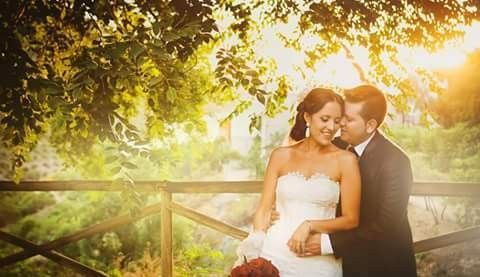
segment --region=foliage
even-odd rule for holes
[[[255,42],[263,38],[262,29],[284,23],[296,26],[292,32],[278,28],[273,34],[284,42],[285,47],[301,53],[304,60],[299,62],[295,70],[305,79],[317,63],[334,54],[345,52],[358,72],[362,81],[389,87],[393,95],[388,97],[398,110],[410,110],[406,103],[410,100],[420,101],[423,97],[408,78],[411,70],[398,59],[397,52],[403,47],[419,46],[431,50],[438,48],[446,42],[462,34],[460,24],[468,24],[479,15],[478,1],[400,1],[394,0],[372,1],[292,1],[267,1],[259,2],[251,1],[235,4],[226,3],[226,11],[235,18],[226,29],[226,36],[239,39],[237,43],[225,43],[223,48],[218,52],[219,64],[216,68],[216,73],[223,85],[242,89],[250,94],[250,98],[240,102],[238,107],[256,98],[265,105],[266,114],[271,116],[284,109],[285,96],[299,79],[290,79],[283,73],[275,73],[276,66],[281,62],[270,57],[262,57],[255,49]],[[351,53],[351,47],[362,47],[368,51],[369,68],[362,68]],[[430,72],[418,70],[415,74],[421,75],[432,91],[440,91],[437,77]],[[315,41],[312,45],[306,44],[304,40]],[[390,71],[390,66],[396,69]]]
[[[263,178],[268,160],[270,156],[271,151],[275,148],[280,146],[285,134],[281,132],[276,132],[268,139],[268,143],[262,146],[262,140],[260,136],[254,137],[253,142],[247,154],[242,158],[241,163],[242,167],[250,170],[252,177],[259,179]]]
[[[137,272],[152,270],[159,270],[146,255],[146,251],[152,255],[160,253],[160,216],[154,215],[133,224],[129,224],[104,234],[100,234],[63,247],[62,253],[94,268],[113,273],[121,270]],[[118,214],[127,213],[128,209],[122,206],[120,195],[111,193],[68,193],[67,199],[55,206],[45,216],[35,215],[27,216],[15,224],[8,227],[8,231],[20,237],[39,243],[43,243],[63,236]],[[195,240],[195,232],[194,223],[180,218],[175,218],[173,226],[174,230],[174,253],[176,269],[180,275],[187,276],[186,272],[197,272],[199,276],[203,276],[207,273],[223,271],[223,255],[207,242],[200,244]],[[50,262],[41,262],[27,261],[21,264],[21,272],[25,273],[30,271],[32,266],[39,272],[54,274],[65,274],[64,269],[51,266]],[[2,275],[22,276],[18,268],[14,266],[2,270]],[[3,256],[19,250],[9,245],[5,245],[1,252]],[[158,202],[158,197],[151,197],[150,202]],[[115,269],[114,264],[122,266]]]
[[[161,276],[161,257],[155,257],[151,255],[148,248],[144,250],[142,258],[137,261],[129,263],[124,270],[125,271],[122,275],[119,269],[122,268],[121,263],[124,257],[120,257],[116,262],[115,271],[110,273],[110,275],[117,276],[131,277],[136,276]]]
[[[185,249],[175,261],[176,267],[176,271],[178,276],[182,276],[186,277],[191,276],[210,276],[213,274],[221,275],[223,272],[224,263],[224,259],[223,255],[220,251],[212,249],[212,245],[200,244],[195,244],[190,247]]]
[[[396,141],[409,153],[412,163],[415,179],[420,180],[438,180],[445,181],[478,182],[480,179],[480,170],[478,166],[480,159],[480,146],[478,142],[480,138],[480,125],[470,126],[466,124],[459,124],[449,129],[437,128],[428,129],[419,127],[397,128],[393,132]],[[447,203],[453,205],[457,215],[457,222],[461,225],[466,227],[480,224],[480,208],[478,205],[478,199],[472,198],[458,198],[452,197],[446,199]]]
[[[58,238],[111,217],[129,212],[129,206],[120,193],[104,192],[96,192],[56,193],[57,203],[39,212],[27,203],[34,200],[42,204],[43,194],[29,193],[10,193],[2,198],[2,209],[21,213],[22,219],[13,222],[6,227],[9,232],[38,243]],[[136,223],[123,226],[111,232],[94,236],[66,246],[62,249],[62,253],[90,266],[104,271],[113,276],[123,276],[120,274],[145,274],[159,269],[154,267],[160,253],[160,216],[151,216]],[[169,162],[162,163],[160,168],[148,158],[137,157],[131,162],[139,165],[138,169],[130,171],[134,179],[153,179],[188,180],[213,177],[222,173],[222,165],[228,160],[234,159],[239,155],[229,148],[224,140],[206,141],[200,137],[182,143],[178,142],[153,148],[151,157],[162,158]],[[225,261],[222,253],[216,250],[218,234],[215,233],[215,239],[208,238],[198,239],[203,230],[197,228],[195,223],[179,217],[174,217],[173,225],[174,231],[173,246],[174,244],[175,271],[188,277],[190,272],[202,276],[223,271]],[[102,155],[106,147],[99,144],[92,146],[97,154],[84,160],[89,166],[78,164],[77,173],[73,167],[65,171],[60,171],[61,179],[112,179],[109,171],[97,171],[106,166],[106,155]],[[31,259],[2,270],[0,276],[36,276],[40,274],[64,276],[72,276],[70,271],[41,259]],[[2,242],[0,254],[4,256],[16,252],[18,248]],[[203,203],[203,199],[180,197],[176,201],[183,201],[193,206]],[[159,203],[158,197],[150,194],[141,194],[146,204]],[[26,204],[19,207],[19,201]],[[22,200],[23,195],[29,201]],[[45,208],[44,205],[37,208]]]
[[[0,207],[0,228],[10,223],[14,222],[20,218],[34,213],[44,208],[54,204],[55,200],[52,194],[48,192],[0,192],[0,203],[3,203]]]
[[[213,272],[218,274],[223,272],[222,264],[223,260],[223,256],[220,251],[212,250],[210,246],[198,244],[194,244],[189,247],[184,248],[180,251],[175,251],[175,259],[174,268],[175,276],[211,276]],[[125,265],[121,264],[123,257],[119,257],[114,268],[111,272],[111,275],[116,276],[132,277],[135,276],[161,276],[161,256],[151,255],[151,250],[147,247],[144,252],[143,256],[138,260],[130,262]]]
[[[222,173],[223,165],[231,160],[235,160],[240,158],[240,154],[233,150],[227,142],[222,138],[211,140],[199,136],[190,138],[186,142],[170,141],[168,143],[158,144],[150,148],[150,152],[149,157],[128,155],[126,159],[136,167],[129,170],[129,175],[136,180],[164,180],[181,181],[211,179]],[[97,144],[91,147],[97,154],[83,159],[75,166],[71,166],[65,170],[57,174],[56,178],[67,180],[76,179],[99,180],[111,180],[114,176],[109,168],[120,168],[120,161],[110,159],[122,154],[117,152],[108,145]]]
[[[166,136],[170,134],[175,123],[184,123],[189,128],[201,128],[202,107],[206,99],[213,101],[224,97],[213,97],[216,93],[207,79],[201,77],[208,68],[208,63],[193,54],[199,47],[210,40],[216,27],[212,18],[212,4],[208,1],[117,1],[113,3],[106,1],[43,1],[26,0],[1,2],[0,11],[0,34],[4,40],[0,48],[1,72],[4,79],[0,87],[0,111],[2,140],[15,156],[13,164],[16,169],[20,167],[35,144],[40,133],[49,132],[51,141],[64,154],[70,157],[71,162],[91,153],[91,144],[108,139],[127,150],[138,153],[142,140],[140,130],[133,125],[130,119],[141,110],[147,121],[148,135]]]
[[[440,96],[438,100],[433,107],[437,121],[442,125],[446,127],[451,127],[460,122],[466,122],[473,125],[480,123],[480,116],[478,112],[480,109],[480,50],[477,50],[469,55],[466,62],[462,67],[442,74],[447,78],[448,83],[448,87]]]
[[[469,24],[479,13],[476,1],[295,1],[236,2],[232,1],[125,1],[47,1],[24,0],[20,1],[5,1],[0,4],[0,35],[4,39],[0,47],[0,71],[4,80],[0,86],[0,120],[2,141],[13,155],[12,163],[16,180],[20,178],[19,170],[41,134],[48,133],[52,142],[62,155],[71,163],[92,153],[91,145],[101,141],[113,142],[117,149],[137,155],[150,153],[144,143],[153,137],[167,138],[178,128],[202,129],[203,106],[208,101],[237,100],[237,107],[227,119],[239,113],[256,100],[265,106],[265,113],[271,117],[285,109],[285,100],[294,83],[287,76],[276,72],[277,61],[257,56],[253,43],[261,38],[261,28],[292,20],[296,28],[291,38],[278,33],[287,47],[300,51],[305,55],[305,65],[309,67],[328,56],[353,46],[361,46],[369,50],[372,69],[364,74],[372,83],[382,83],[400,90],[399,98],[415,97],[411,85],[403,78],[388,71],[386,65],[392,63],[405,72],[405,68],[394,56],[401,45],[435,48],[445,41],[461,34],[458,24]],[[212,51],[216,52],[215,74],[218,84],[214,80],[207,57]],[[301,37],[319,38],[315,46],[303,50]],[[144,116],[146,128],[137,128],[134,123],[134,116]],[[251,115],[253,128],[258,128],[260,115],[256,113]],[[231,17],[231,22],[220,28],[216,25]],[[121,173],[117,176],[128,183],[128,175]],[[131,165],[123,161],[121,169],[131,169]],[[395,99],[394,104],[401,105],[405,100]]]
[[[439,128],[434,128],[428,129],[420,127],[396,128],[393,131],[394,139],[415,159],[413,163],[414,174],[416,178],[422,177],[422,174],[425,174],[425,170],[431,169],[437,172],[435,176],[430,176],[423,175],[425,178],[439,180],[435,177],[443,176],[445,181],[449,180],[454,181],[476,181],[480,180],[480,171],[477,165],[480,161],[480,146],[478,142],[480,138],[480,126],[469,126],[464,124],[460,124],[452,128],[447,129]],[[416,167],[418,160],[423,166]]]

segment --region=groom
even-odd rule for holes
[[[416,276],[416,269],[411,232],[407,216],[407,207],[412,181],[412,173],[409,159],[401,149],[386,138],[377,130],[384,120],[387,109],[386,98],[380,90],[370,85],[363,85],[345,91],[345,117],[341,125],[341,139],[337,138],[333,142],[338,146],[353,152],[358,156],[361,174],[362,186],[360,218],[360,225],[355,229],[329,234],[311,234],[306,243],[306,252],[310,255],[324,255],[333,254],[338,258],[342,258],[343,270],[343,277],[363,276],[376,277],[392,276],[407,277]],[[336,212],[341,214],[341,207]]]

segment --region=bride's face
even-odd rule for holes
[[[340,127],[340,123],[342,118],[342,110],[340,104],[332,101],[325,104],[323,108],[317,112],[312,114],[305,113],[305,118],[306,122],[310,124],[310,137],[314,139],[318,144],[325,146],[330,144],[335,134]]]

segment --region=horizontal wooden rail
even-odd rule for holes
[[[469,197],[480,197],[480,182],[451,182],[429,181],[415,181],[412,190],[412,195],[419,196],[446,196]]]
[[[431,250],[448,246],[459,243],[476,239],[480,239],[480,226],[476,226],[459,231],[457,231],[430,238],[424,240],[418,241],[414,243],[414,247],[415,253],[419,253],[424,252]]]
[[[154,192],[167,191],[171,193],[260,193],[262,186],[262,181],[202,181],[180,182],[158,181],[136,181],[136,189],[140,192]],[[24,181],[16,184],[10,181],[0,181],[0,191],[121,191],[125,189],[122,185],[114,183],[110,181]],[[480,183],[476,182],[451,182],[429,181],[415,181],[412,190],[412,195],[417,196],[449,196],[472,197],[480,197]]]
[[[262,181],[203,181],[181,182],[159,181],[135,181],[135,187],[138,192],[154,192],[167,191],[171,193],[257,193],[261,191]],[[111,181],[23,181],[18,184],[8,181],[0,181],[0,191],[122,191],[126,189],[122,184],[116,184]]]
[[[102,277],[108,277],[105,273],[96,270],[80,263],[64,255],[53,250],[49,251],[46,251],[42,249],[37,245],[29,241],[7,233],[0,231],[0,240],[2,240],[29,250],[37,252],[43,256],[63,266],[69,267],[79,273],[83,274],[87,276]],[[0,267],[2,266],[0,263]]]

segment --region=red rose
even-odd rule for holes
[[[279,277],[279,271],[270,261],[263,258],[259,257],[234,268],[229,275],[232,277]]]

